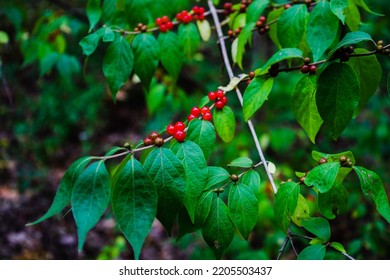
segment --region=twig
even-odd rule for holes
[[[224,39],[223,41],[224,36],[218,16],[217,11],[212,1],[208,0],[208,5],[213,18],[218,37],[218,41],[220,45],[221,50],[223,59],[229,78],[232,79],[234,75],[228,56],[226,45]],[[267,162],[265,158],[261,147],[259,141],[258,137],[253,124],[251,120],[248,120],[247,123],[255,143],[258,153],[263,164],[270,183],[272,187],[275,194],[277,193],[277,189],[273,178],[270,172],[269,173]],[[241,106],[243,106],[243,98],[240,91],[236,86],[235,90]]]
[[[283,244],[282,245],[282,246],[279,251],[277,258],[277,260],[281,260],[280,259],[283,254],[288,243],[290,239],[289,235],[288,237],[287,235],[286,237]]]

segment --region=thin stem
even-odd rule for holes
[[[230,79],[234,78],[234,74],[229,60],[226,46],[224,39],[223,41],[224,36],[218,16],[216,9],[212,1],[208,0],[208,5],[210,9],[218,36],[218,40],[222,54],[223,59],[226,70]],[[265,168],[266,173],[273,189],[273,190],[276,195],[277,189],[274,180],[270,172],[269,173],[267,162],[265,158],[261,147],[259,141],[258,137],[253,124],[251,120],[248,120],[247,123],[253,138],[259,155],[261,160]],[[243,98],[240,91],[236,86],[235,90],[238,98],[240,102],[241,106],[243,106]]]
[[[343,252],[341,252],[342,254],[351,260],[357,260],[354,258],[348,254]]]
[[[277,258],[277,260],[281,260],[280,259],[283,254],[290,239],[289,235],[288,237],[287,235],[286,237],[283,244],[282,245],[282,246],[279,251]]]

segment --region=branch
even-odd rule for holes
[[[228,56],[227,50],[224,39],[224,35],[222,30],[220,21],[219,20],[217,11],[212,1],[208,0],[208,5],[210,9],[218,36],[218,40],[222,54],[223,59],[226,70],[230,79],[234,78],[234,75]],[[258,137],[253,124],[251,120],[248,120],[247,123],[255,143],[258,153],[263,164],[270,183],[272,187],[275,194],[277,193],[277,189],[273,178],[270,172],[269,173],[267,162],[265,158],[261,147],[259,141]],[[240,102],[241,106],[243,106],[243,98],[240,91],[236,86],[235,90],[238,98]]]

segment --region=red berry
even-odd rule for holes
[[[214,92],[209,92],[208,97],[210,101],[212,101],[216,99],[216,93]]]
[[[186,133],[183,131],[179,131],[181,130],[175,132],[177,133],[174,134],[174,138],[179,142],[183,142],[184,141],[186,137]]]
[[[154,140],[158,137],[160,136],[158,132],[154,131],[150,133],[149,138],[152,138],[150,139]]]
[[[156,25],[160,26],[162,23],[162,19],[160,18],[156,18],[155,21]]]
[[[163,16],[161,19],[163,24],[164,22],[165,24],[169,22],[169,20],[168,16]]]
[[[221,90],[217,90],[216,93],[216,97],[217,99],[221,99],[224,95],[224,92]]]
[[[201,109],[198,107],[193,107],[191,110],[191,114],[195,116],[197,116],[201,113]]]
[[[154,144],[154,140],[149,137],[148,137],[144,139],[143,142],[144,146],[150,146]]]
[[[226,2],[223,7],[225,8],[223,9],[230,10],[232,7],[232,3],[228,2]]]
[[[266,17],[264,16],[260,16],[259,19],[259,21],[266,22]]]
[[[201,113],[204,114],[208,112],[210,112],[210,111],[209,107],[205,106],[201,108]]]
[[[183,122],[179,121],[180,122],[176,122],[174,126],[175,126],[176,132],[179,131],[184,131],[185,127],[185,124]]]
[[[222,109],[225,105],[224,102],[223,102],[220,100],[215,103],[215,107],[218,109]]]
[[[210,121],[212,120],[212,116],[211,112],[207,112],[203,114],[203,120]]]
[[[205,8],[203,7],[199,7],[199,12],[198,13],[202,15],[203,14],[205,13]]]
[[[300,68],[301,73],[305,74],[310,72],[310,66],[305,64],[301,67],[301,70]]]
[[[310,70],[309,68],[310,74],[316,74],[317,66],[315,65],[310,65]]]
[[[228,98],[225,96],[224,96],[220,99],[221,103],[222,101],[224,105],[226,105],[228,101]]]
[[[167,29],[170,30],[173,28],[173,23],[170,21],[169,20],[166,24]]]
[[[168,30],[167,25],[166,24],[162,24],[159,26],[159,30],[162,32],[167,32]]]
[[[166,129],[166,130],[169,135],[173,136],[176,131],[175,125],[171,124],[169,124]]]
[[[193,119],[197,118],[197,116],[193,114],[191,114],[187,117],[188,121],[194,120]]]
[[[201,13],[198,11],[200,11],[198,6],[194,6],[192,10],[195,14]]]

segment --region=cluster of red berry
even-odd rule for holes
[[[261,15],[256,23],[256,27],[258,31],[258,33],[262,35],[266,33],[270,30],[270,26],[267,24],[266,23],[266,17]]]
[[[191,112],[187,119],[190,121],[193,119],[198,118],[201,114],[202,119],[207,121],[211,121],[212,119],[212,115],[210,111],[210,108],[206,106],[205,106],[201,108],[197,107],[193,107],[191,110]]]
[[[205,10],[205,8],[197,6],[194,6],[192,10],[194,14],[195,19],[201,21],[205,19],[205,14],[204,16]]]
[[[190,14],[185,10],[183,10],[183,11],[177,14],[176,16],[176,20],[179,22],[184,23],[182,24],[187,24],[193,20],[193,18],[192,14]]]
[[[228,15],[234,12],[233,4],[229,2],[226,2],[223,7],[224,9],[224,14],[227,15]]]
[[[309,73],[314,75],[315,73],[316,75],[317,68],[316,64],[315,66],[314,64],[310,65],[310,58],[306,57],[304,59],[304,65],[302,65],[300,69],[301,73],[305,74]]]
[[[165,16],[161,17],[160,19],[160,17],[155,20],[156,25],[158,26],[160,31],[162,32],[166,32],[172,29],[173,27],[173,23],[169,20],[168,16]]]
[[[208,97],[210,101],[215,101],[215,107],[220,110],[224,108],[228,101],[228,99],[225,95],[225,92],[222,90],[218,89],[217,91],[213,92],[209,92]]]
[[[167,133],[175,138],[178,142],[182,142],[185,140],[186,136],[185,128],[186,128],[184,123],[180,121],[173,124],[169,124],[166,129]]]

